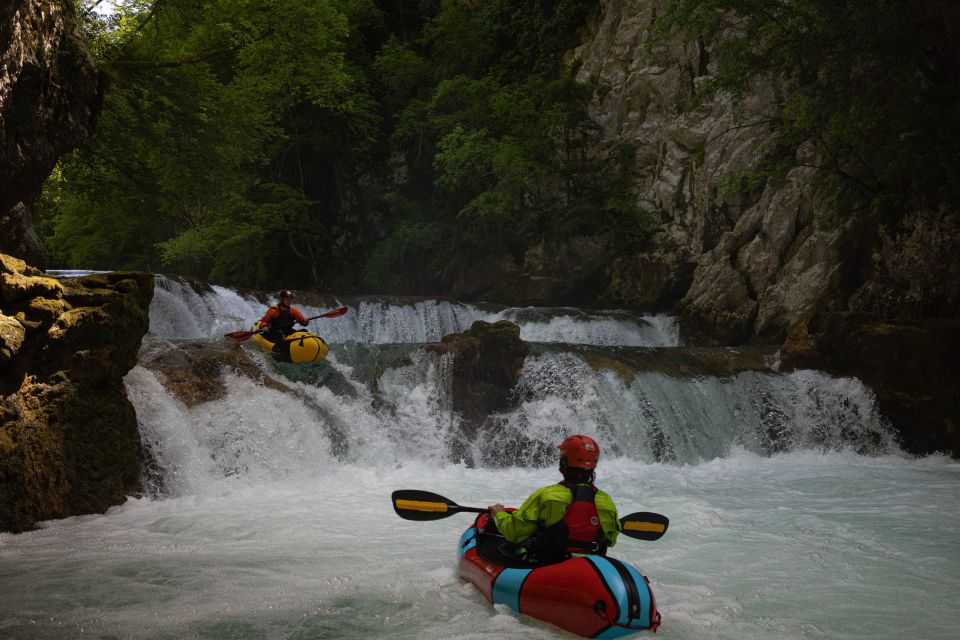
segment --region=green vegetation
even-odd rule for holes
[[[585,109],[592,94],[610,89],[579,85],[561,60],[577,44],[597,5],[577,0],[210,0],[126,0],[108,21],[91,16],[86,20],[95,52],[111,79],[98,132],[87,145],[63,160],[45,187],[37,222],[58,266],[145,269],[186,274],[225,284],[254,287],[316,287],[341,291],[441,293],[483,260],[521,259],[529,248],[542,243],[548,253],[576,235],[605,239],[610,259],[645,248],[653,222],[635,206],[633,148],[624,144],[599,154]],[[960,41],[953,37],[960,23],[960,5],[953,0],[669,0],[657,24],[659,32],[712,42],[719,70],[699,98],[721,90],[743,97],[759,82],[782,96],[780,109],[761,118],[775,135],[754,171],[726,177],[726,188],[747,192],[801,164],[814,165],[842,217],[867,212],[893,222],[915,210],[954,211],[960,208]]]
[[[633,251],[647,240],[649,224],[635,206],[629,179],[633,153],[626,147],[605,156],[587,153],[591,128],[584,111],[592,90],[576,83],[561,63],[562,54],[579,43],[579,32],[596,6],[576,0],[510,0],[422,2],[358,0],[127,0],[108,21],[91,16],[87,22],[96,53],[112,80],[97,133],[88,144],[62,161],[46,186],[38,211],[40,228],[59,266],[145,269],[190,275],[225,284],[254,287],[283,286],[420,293],[447,291],[456,274],[497,253],[518,256],[538,241],[553,247],[573,234],[606,236],[613,251]]]
[[[717,43],[718,73],[701,98],[721,89],[742,97],[755,82],[777,87],[784,96],[781,113],[768,114],[775,134],[769,153],[753,176],[740,176],[745,180],[782,175],[785,170],[803,163],[818,167],[826,192],[837,194],[840,213],[866,210],[892,221],[920,209],[957,211],[960,195],[956,177],[960,172],[960,42],[955,36],[960,24],[960,2],[947,0],[670,0],[658,26],[662,34],[677,30],[690,39],[700,36]],[[797,154],[803,145],[810,145],[811,152]]]

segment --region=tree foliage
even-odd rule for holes
[[[127,0],[107,19],[91,14],[88,24],[95,52],[112,79],[97,135],[63,162],[47,184],[40,208],[40,227],[58,264],[80,267],[151,269],[192,275],[223,283],[250,287],[305,286],[419,292],[446,290],[457,271],[498,251],[520,256],[532,243],[561,243],[572,233],[607,236],[615,250],[631,251],[644,242],[648,227],[635,205],[628,178],[632,153],[588,154],[591,130],[584,111],[592,89],[575,83],[561,60],[596,5],[573,0],[412,1],[332,0]]]

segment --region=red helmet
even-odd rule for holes
[[[571,468],[590,469],[595,469],[600,455],[600,448],[596,441],[589,437],[584,435],[574,435],[565,439],[557,448],[561,450],[561,459],[566,461],[566,466]]]

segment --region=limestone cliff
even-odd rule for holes
[[[104,88],[104,76],[96,68],[92,57],[79,32],[75,4],[66,0],[10,0],[0,4],[0,250],[25,260],[36,267],[45,268],[47,260],[46,252],[32,226],[31,209],[45,181],[61,156],[76,147],[92,134],[100,110]]]
[[[0,253],[0,467],[0,530],[21,531],[42,520],[103,511],[139,488],[141,449],[135,412],[126,395],[122,377],[134,366],[142,338],[149,327],[148,309],[154,291],[152,274],[116,273],[58,280],[48,277],[17,259]]]
[[[717,73],[714,42],[652,39],[653,22],[663,10],[663,0],[609,0],[600,3],[600,11],[585,43],[570,54],[569,65],[578,65],[578,79],[597,85],[590,113],[602,131],[599,149],[625,141],[637,149],[637,183],[641,206],[660,220],[655,246],[649,253],[619,260],[609,267],[609,281],[599,301],[645,308],[671,308],[681,314],[682,335],[687,342],[706,344],[779,343],[793,327],[811,317],[834,310],[863,309],[889,316],[918,314],[957,315],[960,286],[960,227],[944,216],[914,215],[905,227],[886,233],[874,222],[853,219],[822,199],[815,190],[813,169],[797,167],[781,181],[767,183],[731,196],[720,189],[721,180],[751,167],[761,157],[770,134],[765,122],[776,116],[787,86],[758,85],[742,104],[721,95],[694,108],[688,105],[696,89]],[[801,148],[799,160],[811,151]]]

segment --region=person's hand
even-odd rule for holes
[[[308,319],[304,320],[299,322],[300,325],[305,327],[309,325],[310,320]]]
[[[505,507],[502,504],[498,503],[490,506],[488,508],[492,515],[494,514],[505,511]]]

